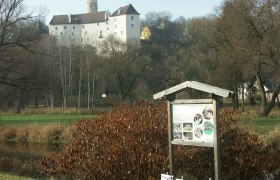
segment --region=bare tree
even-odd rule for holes
[[[235,60],[237,67],[242,70],[243,74],[248,74],[248,72],[254,75],[257,80],[261,95],[261,107],[260,114],[265,116],[269,114],[275,103],[275,100],[278,95],[280,88],[279,80],[277,78],[279,75],[279,54],[280,56],[279,43],[280,37],[277,32],[280,30],[280,5],[280,1],[254,0],[245,1],[241,0],[231,0],[224,3],[223,12],[220,18],[222,23],[222,27],[220,31],[223,35],[224,39],[224,43],[228,47],[230,54]],[[274,79],[275,87],[273,91],[273,97],[269,105],[266,98],[266,93],[264,89],[263,79],[266,75],[270,79]]]
[[[14,50],[21,51],[18,49],[30,50],[30,43],[38,36],[33,36],[38,30],[35,25],[29,22],[35,18],[31,13],[27,13],[26,9],[23,6],[23,0],[0,0],[0,55],[0,84],[6,84],[4,85],[12,86],[26,90],[34,88],[35,87],[29,86],[34,81],[35,77],[32,78],[18,72],[19,68],[22,64],[19,58],[15,58],[14,54],[12,54]],[[27,83],[27,85],[23,84]]]
[[[143,53],[137,49],[132,49],[126,50],[129,45],[123,43],[119,40],[115,38],[109,38],[110,39],[105,40],[102,47],[111,47],[109,48],[101,49],[106,55],[100,63],[102,64],[104,71],[106,75],[112,77],[117,84],[118,92],[120,100],[125,100],[127,96],[131,93],[133,87],[138,79],[147,67],[149,63],[149,58]]]

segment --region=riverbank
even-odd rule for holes
[[[26,177],[23,177],[12,175],[5,173],[0,172],[0,179],[5,180],[34,180],[34,179]]]
[[[0,142],[0,172],[4,173],[8,173],[11,175],[24,176],[36,179],[45,179],[45,177],[42,173],[40,166],[40,161],[42,157],[47,156],[51,154],[55,154],[62,151],[65,145],[61,144],[52,144],[34,143],[12,142]]]
[[[48,143],[58,143],[56,142],[62,143],[70,140],[73,136],[73,124],[79,120],[86,119],[93,119],[99,116],[97,114],[79,115],[72,114],[74,115],[68,114],[67,115],[61,114],[28,114],[23,115],[1,115],[0,124],[0,141],[14,141],[25,142]]]

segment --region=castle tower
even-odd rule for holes
[[[89,13],[98,12],[98,5],[97,0],[86,0],[86,13]]]

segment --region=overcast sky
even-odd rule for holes
[[[141,18],[144,18],[146,13],[152,11],[163,11],[161,10],[169,11],[173,16],[173,20],[180,16],[188,18],[196,17],[208,15],[214,12],[214,8],[218,7],[222,4],[223,0],[98,0],[99,11],[109,10],[111,13],[116,10],[120,7],[132,4],[135,8],[141,15]],[[46,18],[48,24],[53,15],[68,14],[79,14],[85,12],[85,4],[86,0],[24,0],[25,6],[31,11],[37,10],[43,7],[48,10],[48,14]]]

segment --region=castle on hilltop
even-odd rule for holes
[[[130,4],[126,6],[121,7],[111,14],[107,11],[98,11],[98,4],[97,0],[86,0],[86,13],[82,14],[56,15],[54,15],[49,25],[49,35],[56,37],[59,44],[67,46],[72,44],[76,45],[87,44],[94,46],[96,46],[110,35],[113,35],[121,40],[126,43],[132,42],[140,46],[140,15],[134,7]]]

